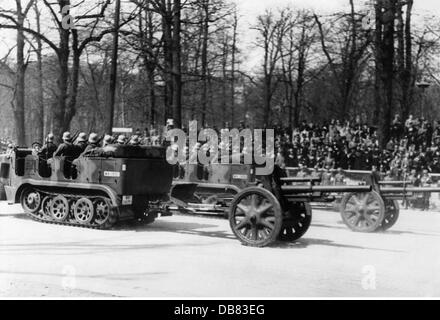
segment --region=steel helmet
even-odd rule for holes
[[[88,140],[90,144],[97,143],[98,141],[98,135],[95,133],[91,133]]]
[[[117,143],[120,144],[126,144],[126,137],[124,135],[120,135],[117,140]]]
[[[70,132],[65,132],[63,135],[63,141],[71,141],[71,136]]]
[[[87,140],[87,134],[85,133],[80,133],[78,137],[78,142],[86,142]]]

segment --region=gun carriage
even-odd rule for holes
[[[312,216],[311,202],[331,202],[335,200],[334,194],[346,193],[353,194],[369,194],[372,190],[371,186],[319,186],[321,180],[316,178],[297,178],[287,177],[285,171],[277,167],[271,176],[255,176],[255,167],[248,165],[225,165],[215,164],[210,167],[208,176],[196,175],[197,165],[186,167],[185,181],[175,181],[172,189],[171,196],[178,209],[193,213],[208,212],[220,213],[228,217],[232,231],[239,240],[245,245],[259,247],[264,247],[278,240],[292,242],[301,238],[311,226]]]
[[[440,187],[422,187],[414,186],[412,182],[408,181],[379,181],[378,175],[373,172],[370,175],[368,180],[372,187],[373,191],[368,196],[363,194],[348,194],[343,197],[341,204],[341,216],[345,224],[352,230],[358,232],[369,232],[386,231],[393,227],[399,219],[400,211],[399,201],[414,201],[433,193],[440,193]]]

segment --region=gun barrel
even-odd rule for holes
[[[365,193],[373,191],[371,186],[284,186],[280,188],[285,195],[300,194],[309,194],[317,192],[324,193]]]
[[[288,177],[290,178],[281,178],[281,181],[285,183],[317,183],[321,182],[321,179],[319,178],[292,178]]]
[[[408,186],[412,185],[412,182],[408,181],[382,181],[377,184],[381,185],[389,186],[393,186],[410,185]]]
[[[395,188],[389,187],[391,188],[383,188],[381,189],[381,193],[386,194],[402,194],[402,195],[406,193],[440,193],[440,187],[419,187]]]

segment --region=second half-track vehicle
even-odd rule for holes
[[[165,148],[150,147],[112,146],[95,155],[84,156],[70,162],[64,158],[54,158],[47,161],[38,157],[32,149],[17,149],[8,155],[0,155],[0,182],[7,198],[10,203],[21,203],[25,213],[34,219],[43,222],[103,229],[108,229],[114,226],[117,221],[138,219],[150,224],[160,215],[170,215],[167,209],[169,191],[172,183],[172,168],[166,160],[166,152]]]

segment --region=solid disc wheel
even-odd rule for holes
[[[76,221],[81,224],[88,224],[92,221],[94,214],[94,206],[91,200],[90,200],[86,198],[82,198],[75,202],[73,206],[73,213]]]
[[[35,214],[40,211],[41,205],[41,197],[40,193],[30,188],[26,188],[21,195],[20,201],[23,208],[25,212],[31,214]]]
[[[280,233],[283,221],[281,209],[279,202],[273,194],[266,190],[261,188],[250,188],[243,191],[236,196],[231,205],[229,220],[231,228],[236,237],[245,245],[256,247],[263,247],[269,245],[277,240],[277,238]]]
[[[63,222],[67,220],[69,213],[70,208],[69,207],[69,203],[67,199],[63,196],[57,196],[51,201],[50,208],[50,212],[53,219],[58,222]]]
[[[385,231],[391,229],[397,222],[399,218],[400,214],[400,207],[397,200],[388,200],[385,202],[386,212],[385,217],[382,224],[381,228]]]
[[[278,240],[285,242],[292,242],[297,240],[301,238],[308,230],[311,224],[312,220],[312,210],[310,204],[306,203],[299,204],[295,204],[290,207],[284,219],[282,228]]]
[[[341,206],[341,216],[345,224],[352,230],[358,232],[371,233],[377,231],[382,225],[385,215],[385,205],[383,199],[378,193],[373,191],[369,193],[352,193],[345,196],[342,201]]]

